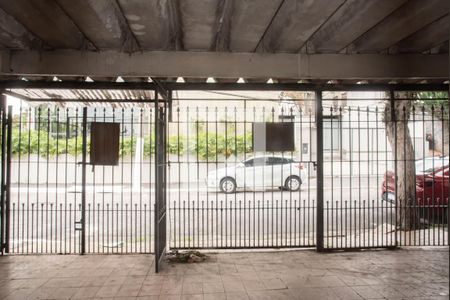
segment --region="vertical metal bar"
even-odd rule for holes
[[[447,224],[447,246],[449,243],[450,237],[449,226],[450,216],[449,203],[449,198],[446,199],[446,200]],[[449,88],[447,95],[447,106],[448,110],[447,115],[447,120],[445,120],[449,123],[448,130],[450,131],[450,85]],[[442,144],[442,148],[444,154],[445,152],[445,144],[443,140]],[[450,153],[450,141],[446,141],[448,142],[448,152],[446,153]],[[450,188],[450,175],[448,181]],[[450,140],[450,132],[447,133],[449,137]],[[443,118],[444,120],[445,116],[443,113]],[[449,76],[450,74],[450,67],[449,69]],[[450,7],[449,10],[450,12]],[[450,53],[449,56],[450,58]],[[444,126],[443,129],[444,131]]]
[[[120,176],[120,193],[121,221],[120,219],[121,226],[120,230],[121,240],[123,241],[124,226],[123,219],[124,195],[124,143],[125,136],[124,135],[126,129],[125,124],[125,111],[123,106],[121,110],[120,131],[120,138],[121,144],[120,142],[121,154],[120,163],[121,167]],[[128,231],[125,229],[125,252],[128,253]],[[128,213],[127,209],[125,209],[125,227],[127,230],[127,219]],[[112,244],[114,244],[114,230],[111,230],[111,236]],[[111,213],[112,221],[112,226],[114,226],[114,215],[115,214]],[[116,240],[118,240],[118,233],[117,233],[116,236]],[[121,251],[123,254],[124,247],[122,247]],[[120,223],[117,218],[117,226]],[[118,232],[118,226],[116,228],[116,232]],[[114,209],[114,205],[112,205],[112,210]],[[114,249],[111,250],[114,251]]]
[[[66,132],[64,148],[65,155],[64,162],[64,168],[65,172],[64,177],[64,228],[67,229],[67,211],[68,213],[67,204],[68,194],[67,190],[68,182],[68,174],[67,170],[68,162],[68,140],[70,136],[69,114],[69,110],[68,107],[65,111],[66,122],[65,127],[66,125]],[[64,234],[64,253],[67,253],[67,232],[65,229]]]
[[[38,107],[38,117],[37,128],[38,132],[37,141],[37,162],[36,173],[36,186],[38,186],[39,188],[40,183],[39,178],[40,180],[40,160],[41,154],[40,150],[41,142],[40,144],[41,128],[41,107]],[[41,222],[41,226],[39,229],[39,193],[36,193],[36,239],[39,240],[39,230],[41,230],[41,235],[42,233],[42,220]],[[41,248],[41,254],[43,251],[43,240],[42,236],[40,240]],[[39,252],[39,243],[37,240],[36,245],[36,251]],[[33,248],[33,240],[32,242],[32,250]]]
[[[414,238],[413,244],[415,247],[416,243],[416,236],[415,231],[417,230],[417,226],[416,225],[419,219],[417,217],[418,212],[417,207],[417,192],[414,192],[413,206],[414,210],[413,223],[413,227],[412,231],[414,232],[413,240]],[[415,156],[416,150],[416,109],[414,103],[412,106],[412,125],[413,123],[412,130],[412,141],[414,153]],[[417,172],[414,168],[414,182],[416,183],[417,178],[416,177]],[[412,240],[411,231],[409,233],[409,238],[410,244]],[[442,141],[444,141],[443,138]]]
[[[58,186],[59,181],[58,177],[59,173],[58,171],[59,165],[59,133],[60,125],[59,121],[60,115],[60,111],[59,107],[57,108],[56,109],[56,151],[55,172],[55,189],[58,191]],[[62,251],[58,248],[58,242],[57,244],[58,238],[58,226],[57,228],[58,220],[58,213],[57,215],[58,207],[58,193],[59,192],[56,192],[55,197],[55,250],[58,254]],[[61,239],[62,229],[61,231],[60,229],[60,241]],[[61,218],[58,223],[61,224]],[[61,248],[61,244],[59,244],[60,246]]]
[[[356,240],[351,238],[350,237],[347,241],[347,236],[352,236],[352,201],[353,197],[352,192],[353,190],[352,185],[353,165],[353,142],[352,117],[352,107],[353,106],[349,105],[348,110],[348,119],[349,141],[349,167],[350,171],[349,190],[349,199],[348,212],[349,218],[348,231],[349,235],[346,229],[346,247],[351,247],[352,245],[352,240]],[[349,244],[347,246],[347,242],[348,240]],[[346,217],[347,219],[347,215],[346,213]]]
[[[397,178],[398,180],[397,171],[398,166],[397,163],[398,158],[397,155],[397,127],[395,109],[395,92],[394,90],[390,90],[389,98],[390,100],[390,121],[395,123],[394,124],[394,142],[395,140],[394,147],[394,180],[395,202],[395,210],[394,210],[396,215],[394,216],[395,220],[395,246],[397,246],[397,236],[398,220],[397,215],[399,207],[398,206],[398,183]],[[392,208],[390,212],[392,215]]]
[[[163,231],[164,237],[162,246],[165,252],[167,245],[167,188],[166,190],[167,184],[167,170],[168,166],[167,147],[167,121],[168,101],[172,101],[172,92],[170,91],[164,103],[163,114],[163,132],[162,130],[163,138],[162,153],[163,167],[162,171],[163,175],[163,182],[161,187],[163,203],[164,211],[164,216]],[[164,255],[164,253],[161,254]]]
[[[93,166],[92,171],[92,182],[93,188],[92,199],[92,221],[90,215],[91,217],[90,209],[89,209],[88,220],[88,226],[94,228],[94,230],[92,233],[92,243],[91,245],[90,239],[91,239],[90,235],[91,231],[89,229],[88,232],[88,252],[95,253],[95,234],[96,222],[95,217],[96,199],[95,194],[96,196],[96,185],[97,187],[95,169]],[[94,111],[93,122],[97,122],[97,108],[94,108]],[[90,207],[91,203],[89,206]]]
[[[344,235],[343,228],[343,221],[345,216],[345,224],[347,224],[347,219],[346,221],[347,216],[346,212],[342,210],[342,203],[344,202],[343,195],[343,137],[342,139],[343,133],[342,126],[345,126],[345,123],[343,123],[342,112],[342,104],[340,104],[339,109],[339,125],[340,129],[339,134],[340,132],[339,141],[339,151],[340,173],[340,183],[339,181],[340,187],[339,185],[340,197],[339,197],[341,207],[340,208],[340,213],[339,217],[340,221],[340,235]],[[343,248],[343,244],[344,238],[341,238],[340,243],[340,248]],[[345,237],[346,239],[346,235],[345,233]]]
[[[147,238],[146,234],[142,235],[142,185],[143,179],[142,175],[143,165],[144,151],[143,124],[143,108],[140,109],[139,124],[139,134],[138,138],[140,141],[139,145],[140,149],[139,151],[140,155],[139,160],[139,180],[140,178],[139,187],[139,230],[140,236],[144,236],[144,242],[145,242]],[[140,241],[140,253],[144,253],[142,251],[142,241]],[[144,225],[145,227],[145,223],[144,221]]]
[[[79,149],[78,145],[79,133],[79,110],[77,107],[75,110],[75,126],[74,124],[75,130],[75,166],[78,166],[78,154]],[[75,177],[74,175],[75,181],[75,191],[74,198],[73,211],[71,208],[71,213],[73,212],[73,221],[76,222],[77,212],[78,189],[78,169],[79,168],[75,167]],[[77,239],[77,235],[75,234],[73,238],[73,246],[75,251],[76,251]],[[69,248],[69,252],[71,252],[72,247],[71,245]],[[70,242],[72,246],[72,244],[72,238],[70,238]],[[76,228],[75,224],[73,228]],[[69,232],[72,233],[71,229]],[[70,217],[70,223],[71,221],[72,217],[71,219]]]
[[[17,181],[17,188],[20,192],[20,182],[21,174],[20,170],[21,168],[20,164],[21,160],[21,153],[23,150],[21,146],[22,130],[22,114],[23,110],[22,103],[20,105],[19,112],[18,133],[18,142],[19,146],[18,149],[17,170],[18,168],[17,176],[18,180]],[[17,193],[17,235],[14,234],[15,223],[14,218],[15,220],[14,211],[15,203],[13,203],[13,235],[12,233],[13,239],[19,241],[21,240],[20,235],[19,225],[20,223],[20,205],[21,201],[20,197],[20,193]],[[19,253],[19,247],[15,249],[15,252]]]
[[[361,224],[361,190],[362,192],[361,185],[361,127],[360,110],[360,106],[358,106],[357,109],[357,129],[358,151],[358,207],[356,207],[356,200],[355,203],[355,221],[358,220],[358,233],[356,227],[355,228],[355,234],[357,231],[357,234],[358,238],[355,237],[355,244],[357,240],[358,242],[358,247],[361,247],[361,235],[362,231]],[[358,216],[356,219],[356,210],[357,209]]]
[[[200,200],[200,196],[199,192],[200,186],[199,187],[200,178],[199,174],[200,170],[199,157],[199,127],[200,127],[202,123],[200,122],[199,115],[199,109],[197,105],[196,108],[196,126],[195,130],[196,130],[195,136],[197,149],[196,150],[196,174],[197,188],[196,195],[197,205]],[[192,225],[194,229],[195,225],[195,221],[197,221],[197,246],[198,248],[199,238],[199,220],[198,209],[197,212],[197,219],[195,219],[195,205],[193,202],[193,220]],[[195,236],[196,238],[195,230],[193,230],[192,234],[193,238],[193,246],[196,247],[196,241]]]
[[[209,245],[209,193],[209,184],[208,180],[209,180],[208,176],[209,172],[209,158],[210,154],[209,143],[209,112],[208,105],[205,109],[206,129],[205,135],[206,135],[205,141],[206,141],[205,147],[206,149],[206,172],[207,176],[206,189],[206,239],[207,243],[205,245],[204,241],[202,245],[204,247],[208,247]],[[204,224],[203,226],[203,232],[205,229]],[[203,201],[202,203],[202,210],[203,208]]]
[[[185,160],[180,160],[181,155],[180,152],[180,124],[186,122],[180,118],[180,109],[178,106],[177,111],[177,126],[176,130],[177,134],[177,155],[178,171],[177,169],[178,175],[178,190],[177,201],[175,201],[173,205],[175,210],[175,215],[178,211],[178,226],[174,219],[175,227],[178,227],[178,241],[175,239],[174,243],[176,247],[181,247],[182,239],[182,233],[184,233],[184,223],[181,222],[182,218],[182,210],[181,203],[182,205],[181,180],[181,171],[184,167]],[[176,205],[178,201],[178,206]],[[184,194],[183,197],[184,199]],[[183,240],[184,242],[184,237]]]
[[[385,126],[384,131],[384,153],[385,172],[389,171],[388,170],[388,144],[389,142],[387,136],[387,124],[388,126],[387,122],[384,126]],[[382,245],[391,245],[392,237],[392,235],[391,235],[384,237],[382,235],[384,242],[386,243]],[[392,212],[393,211],[389,210],[389,215],[386,215],[386,222],[390,222],[391,225],[392,223]],[[388,208],[387,203],[385,206],[383,200],[382,203],[382,217],[386,211],[386,213],[388,212]],[[386,179],[384,182],[384,188],[387,192],[387,186],[388,182]],[[389,108],[385,107],[385,116],[389,115],[388,114],[388,109]],[[386,196],[386,203],[388,202],[387,193]],[[383,223],[383,218],[382,221]]]
[[[330,106],[330,118],[328,123],[330,127],[331,137],[330,136],[331,150],[330,148],[331,156],[330,162],[331,188],[331,206],[330,210],[326,209],[327,217],[327,222],[326,226],[327,230],[327,245],[329,245],[329,234],[330,236],[329,227],[330,227],[329,220],[329,216],[331,212],[331,248],[335,248],[334,242],[335,236],[337,237],[339,233],[334,233],[335,228],[334,227],[334,214],[335,210],[334,205],[334,149],[335,151],[334,145],[334,141],[333,137],[334,133],[334,128],[333,117],[334,119],[333,110],[334,110],[333,106]],[[327,201],[327,208],[328,206],[328,199]]]
[[[87,107],[83,107],[83,122],[82,127],[83,125],[82,138],[82,180],[81,203],[81,227],[82,225],[81,232],[81,254],[85,254],[86,247],[85,234],[86,233],[85,229],[86,219],[85,221],[86,211],[86,167],[87,161],[86,163],[87,143]]]
[[[6,96],[1,94],[0,98],[1,104],[0,102],[1,117],[2,121],[1,128],[1,185],[0,190],[1,188],[0,199],[0,216],[1,222],[0,227],[0,244],[1,254],[4,255],[5,227],[5,193],[6,193],[5,189],[6,169],[6,106]]]
[[[161,259],[164,254],[166,246],[166,190],[165,188],[166,182],[166,120],[167,122],[166,113],[167,106],[164,102],[164,107],[158,108],[158,99],[156,95],[155,100],[156,111],[155,120],[155,159],[156,157],[155,166],[155,193],[156,197],[155,202],[155,260],[155,273],[159,272]]]
[[[48,233],[49,229],[48,226],[49,222],[48,221],[49,217],[48,213],[49,207],[49,195],[48,191],[49,187],[49,150],[50,138],[51,130],[50,123],[51,125],[50,114],[50,107],[47,107],[47,122],[46,127],[47,133],[46,144],[46,158],[45,156],[46,163],[46,167],[45,174],[46,172],[45,189],[45,198],[46,214],[45,218],[46,222],[45,229],[45,252],[48,253],[48,244],[49,238]],[[50,226],[51,228],[51,224],[50,222]],[[51,241],[51,237],[50,235],[50,239]],[[51,210],[50,213],[51,215]]]
[[[158,221],[159,219],[159,213],[158,215],[159,207],[159,186],[158,188],[159,182],[158,168],[159,160],[159,142],[158,138],[159,132],[159,111],[158,94],[155,90],[155,123],[154,127],[155,131],[154,137],[155,135],[155,208],[154,215],[155,224],[154,228],[155,232],[154,234],[155,238],[154,244],[155,250],[154,249],[155,255],[155,273],[159,273],[159,233],[158,235],[159,227]]]
[[[7,139],[6,137],[7,142],[6,146],[7,150],[6,175],[7,173],[5,191],[6,195],[5,202],[5,215],[6,213],[5,220],[5,253],[9,253],[10,226],[10,205],[11,195],[10,191],[11,179],[11,159],[12,151],[11,147],[12,131],[12,106],[8,106],[7,130]]]
[[[315,110],[316,132],[316,159],[317,171],[316,169],[317,177],[316,198],[317,204],[316,215],[316,250],[319,252],[324,250],[324,215],[323,217],[324,209],[323,205],[324,197],[324,190],[323,157],[323,118],[322,95],[322,91],[316,91],[315,96]]]

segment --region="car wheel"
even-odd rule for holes
[[[297,176],[289,176],[286,180],[285,184],[285,188],[290,191],[297,191],[299,190],[302,183],[300,178]]]
[[[230,193],[235,193],[236,191],[236,183],[234,179],[230,177],[225,177],[227,178],[223,178],[220,182],[220,190],[225,193],[229,194]]]

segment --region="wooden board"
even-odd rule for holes
[[[119,157],[119,149],[120,127],[120,123],[91,122],[91,127],[90,150],[90,164],[95,165],[118,165]]]

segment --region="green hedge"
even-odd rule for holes
[[[252,138],[251,134],[244,135],[224,134],[217,135],[210,133],[200,132],[197,138],[196,134],[189,139],[189,149],[185,149],[188,143],[184,136],[170,136],[168,139],[167,151],[171,154],[176,154],[183,155],[187,150],[193,155],[197,155],[201,159],[212,159],[218,156],[228,156],[252,151]],[[19,141],[19,128],[14,128],[12,132],[12,155],[40,154],[42,157],[66,154],[72,155],[81,154],[82,144],[81,136],[68,138],[63,137],[57,138],[42,130],[22,130],[20,133],[20,144]],[[119,147],[120,155],[125,156],[130,155],[134,153],[137,141],[136,137],[127,136],[121,139]],[[154,135],[144,137],[144,157],[148,157],[154,153]],[[89,149],[90,142],[88,138],[87,144]]]
[[[81,137],[75,138],[75,137],[67,139],[57,139],[49,136],[47,132],[42,130],[40,131],[33,131],[24,130],[19,134],[19,129],[14,129],[12,132],[12,154],[14,155],[39,154],[44,157],[48,155],[51,156],[63,154],[67,153],[73,155],[81,153],[82,145],[82,141]],[[89,139],[87,142],[89,148]]]
[[[198,154],[199,158],[204,159],[212,159],[218,156],[224,155],[223,156],[227,157],[241,153],[247,153],[252,151],[252,138],[251,134],[243,135],[237,135],[231,134],[226,136],[224,135],[218,135],[210,133],[206,134],[207,133],[202,132],[190,142],[190,147],[189,151],[194,154]]]

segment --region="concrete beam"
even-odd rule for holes
[[[189,77],[240,78],[309,79],[379,79],[402,78],[447,78],[448,55],[421,55],[413,54],[403,55],[357,54],[352,55],[338,54],[269,54],[247,53],[191,52],[168,52],[164,51],[142,52],[131,54],[113,51],[95,52],[68,50],[60,50],[39,52],[19,50],[1,53],[1,75],[97,76],[103,77],[118,76]]]

